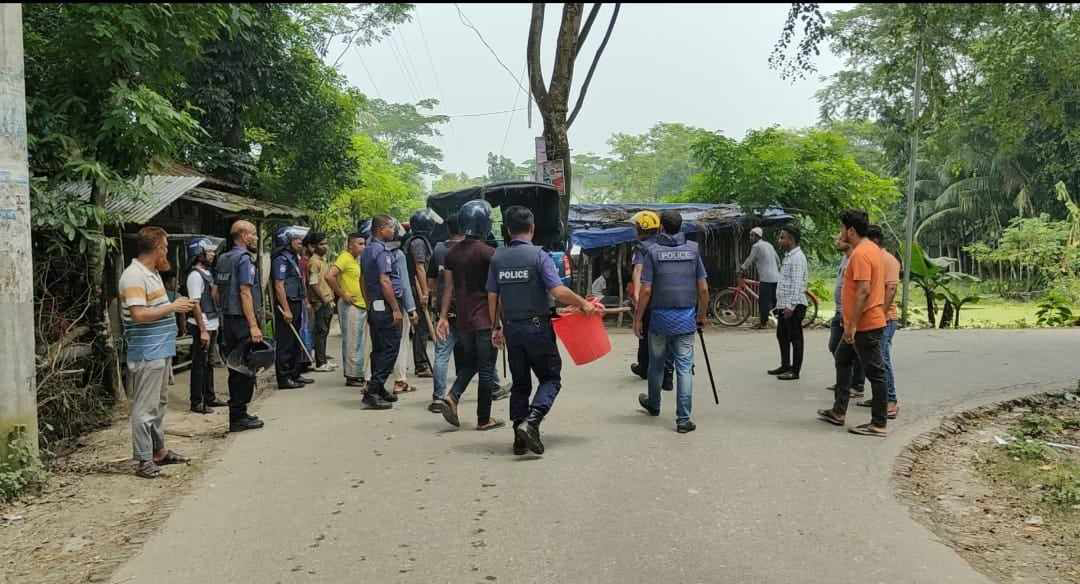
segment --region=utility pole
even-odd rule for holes
[[[21,439],[36,455],[38,438],[35,378],[35,340],[33,314],[33,269],[31,255],[30,210],[22,17],[21,4],[0,3],[0,461],[6,460],[10,443]]]
[[[916,48],[916,61],[914,78],[912,120],[911,150],[909,164],[909,173],[905,227],[904,274],[902,292],[902,323],[906,327],[909,322],[910,279],[911,273],[914,228],[917,170],[917,163],[919,136],[920,83],[922,64],[922,43],[921,38]]]

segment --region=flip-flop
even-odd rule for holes
[[[442,415],[447,422],[456,427],[460,427],[460,422],[457,414],[456,407],[447,400],[443,399]]]
[[[161,469],[152,461],[141,461],[138,466],[135,473],[139,478],[153,479],[158,478],[161,474]]]
[[[189,462],[189,459],[171,450],[169,450],[161,460],[155,461],[155,464],[162,465],[185,464]]]
[[[895,410],[892,411],[887,413],[887,419],[891,419],[892,420],[897,419],[899,411],[899,406],[897,406]]]
[[[844,419],[837,418],[832,409],[823,409],[817,411],[818,419],[829,423],[836,426],[844,426]]]
[[[866,436],[873,436],[883,438],[887,437],[887,431],[883,431],[875,428],[871,423],[867,423],[849,429],[849,432],[854,434]]]
[[[485,426],[477,426],[476,431],[486,431],[495,429],[505,427],[505,421],[493,419],[495,418],[491,418],[489,424]]]

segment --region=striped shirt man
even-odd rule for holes
[[[124,271],[120,280],[121,314],[127,346],[127,361],[130,363],[170,358],[176,355],[177,320],[171,312],[156,321],[143,323],[134,322],[131,315],[131,308],[139,306],[153,308],[164,305],[170,302],[159,273],[147,267],[137,259],[133,259],[131,263]]]
[[[777,307],[781,309],[793,309],[798,305],[807,305],[806,291],[808,278],[808,268],[805,256],[800,247],[796,247],[785,255],[782,263],[777,295]]]

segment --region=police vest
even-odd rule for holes
[[[194,267],[194,271],[199,274],[203,282],[203,291],[200,300],[200,309],[208,321],[218,317],[218,307],[213,298],[212,289],[214,281],[209,272]]]
[[[302,301],[306,295],[305,287],[296,258],[295,254],[289,251],[281,251],[278,257],[283,257],[286,263],[286,275],[283,281],[286,298],[292,302]]]
[[[659,236],[654,244],[645,249],[650,258],[653,268],[652,289],[650,308],[688,308],[697,306],[697,268],[699,260],[698,245],[694,242],[687,242],[683,233],[673,237],[665,235]]]
[[[256,317],[261,310],[262,294],[260,279],[253,254],[249,251],[240,247],[235,247],[218,257],[215,275],[219,291],[219,297],[222,303],[221,312],[226,316],[244,316],[243,309],[240,297],[240,269],[245,268],[250,270],[250,276],[254,283],[251,289],[254,310]],[[247,261],[242,261],[245,255],[249,256]]]
[[[537,317],[546,318],[550,316],[549,294],[541,278],[538,265],[540,254],[546,253],[538,246],[520,243],[497,249],[493,257],[491,265],[495,272],[504,319],[508,321],[524,320]]]
[[[426,234],[411,234],[402,241],[402,250],[405,254],[407,259],[407,268],[410,279],[415,279],[416,275],[416,260],[413,256],[412,251],[412,245],[413,241],[418,239],[424,242],[427,252],[427,256],[429,260],[433,252],[433,248],[429,238]]]

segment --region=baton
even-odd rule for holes
[[[719,401],[714,379],[703,333],[703,329],[698,328],[698,334],[700,339],[709,377],[716,405],[719,405]]]
[[[286,321],[286,323],[290,329],[293,333],[304,353],[308,358],[310,362],[314,363],[314,359],[310,352],[307,350],[306,346],[298,333],[296,329],[291,322]],[[277,305],[278,311],[282,313],[284,318],[284,312],[281,306]]]
[[[424,303],[417,302],[417,304],[422,304],[421,309],[429,330],[429,334],[434,338],[435,334],[435,330],[429,310],[428,305]],[[425,361],[429,369],[433,370],[433,366],[427,354],[426,343],[423,350]],[[419,299],[419,276],[415,276],[414,280],[416,287],[416,295],[418,301]]]

